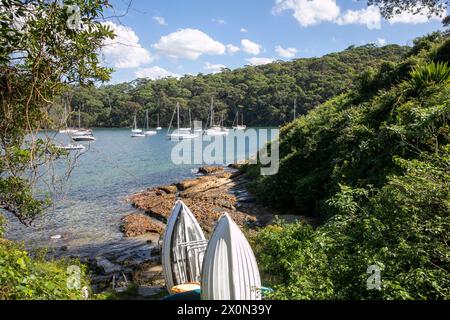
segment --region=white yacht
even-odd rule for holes
[[[215,136],[224,136],[229,134],[228,129],[227,129],[221,125],[220,126],[215,124],[214,121],[214,114],[213,103],[213,99],[211,99],[210,119],[210,127],[204,131],[205,136],[206,135]],[[223,125],[223,120],[222,123]]]
[[[162,130],[162,127],[160,125],[159,113],[158,112],[157,119],[157,128],[156,129],[157,131]]]
[[[143,132],[145,136],[149,136],[157,134],[157,131],[153,130],[150,130],[149,127],[149,123],[148,110],[146,110],[146,124],[145,128],[146,128],[144,132]]]
[[[133,134],[136,133],[142,133],[143,131],[142,129],[138,129],[137,126],[136,113],[134,116],[133,127],[131,131]]]
[[[178,102],[174,111],[169,127],[168,134],[167,134],[169,139],[174,140],[193,139],[199,136],[198,134],[194,132],[191,128],[192,126],[189,128],[180,128],[180,107]],[[177,116],[177,129],[176,129],[171,133],[169,133],[171,128],[173,119],[175,115],[176,112]]]
[[[235,120],[234,120],[232,128],[235,130],[244,130],[246,129],[246,125],[244,125],[243,114],[242,112],[242,120],[240,125],[239,122],[239,113],[237,110],[236,115]]]

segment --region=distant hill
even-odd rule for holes
[[[375,68],[383,62],[398,62],[407,51],[408,47],[393,45],[378,47],[371,44],[359,47],[351,47],[341,52],[329,54],[319,58],[304,58],[286,62],[280,61],[260,66],[248,66],[233,70],[224,69],[221,73],[205,75],[201,74],[194,76],[187,75],[179,79],[169,78],[158,80],[139,79],[129,83],[103,86],[99,88],[74,88],[71,106],[73,111],[81,108],[83,126],[93,126],[122,127],[131,125],[132,116],[136,111],[139,120],[143,121],[145,110],[149,110],[154,123],[156,120],[156,114],[160,113],[162,125],[168,125],[176,102],[180,102],[187,120],[187,109],[191,109],[193,118],[206,121],[211,98],[213,97],[217,118],[223,117],[226,125],[231,125],[237,111],[243,112],[245,123],[252,126],[280,125],[293,120],[293,103],[297,98],[297,113],[303,114],[331,98],[354,87],[354,78],[369,67]]]

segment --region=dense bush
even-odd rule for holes
[[[448,81],[449,68],[446,61],[436,61],[436,53],[449,46],[450,40],[437,37],[436,43],[427,43],[426,49],[412,48],[416,53],[397,65],[382,66],[386,72],[373,70],[366,73],[358,89],[327,102],[283,129],[280,141],[280,171],[278,175],[260,178],[253,185],[260,197],[269,204],[286,204],[278,208],[303,214],[320,216],[322,223],[315,231],[303,224],[286,225],[282,223],[262,230],[255,241],[259,258],[264,274],[278,276],[266,279],[276,287],[275,298],[311,299],[316,298],[331,299],[450,299],[450,252],[449,248],[450,224],[450,85]],[[374,264],[381,268],[382,285],[380,290],[368,290],[366,283],[368,278],[367,267]]]
[[[0,220],[0,300],[12,299],[17,300],[25,299],[27,300],[48,299],[52,300],[81,299],[87,298],[86,293],[89,287],[89,282],[86,273],[86,268],[77,261],[66,260],[62,259],[46,261],[44,253],[37,253],[31,257],[29,253],[20,245],[14,242],[1,238],[2,223]],[[72,268],[79,268],[80,272],[80,281],[79,285],[71,281],[71,277],[77,270]]]

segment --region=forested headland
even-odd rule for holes
[[[354,89],[335,97],[282,128],[280,135],[280,169],[277,175],[260,177],[257,166],[247,166],[247,172],[255,174],[253,188],[261,201],[283,213],[292,213],[315,217],[321,222],[316,230],[304,223],[288,224],[281,222],[263,229],[255,241],[261,266],[270,284],[276,288],[274,297],[284,299],[450,299],[450,258],[449,254],[450,216],[450,39],[448,35],[437,33],[416,40],[414,46],[400,63],[384,63],[376,69],[368,69],[358,79]],[[371,266],[379,269],[380,287],[374,289],[367,285],[373,272]]]
[[[329,54],[319,58],[298,59],[290,62],[281,61],[261,66],[248,66],[234,70],[226,69],[216,74],[200,74],[196,76],[186,75],[179,79],[171,77],[158,80],[138,79],[131,82],[111,85],[80,87],[74,87],[57,102],[53,112],[56,119],[63,119],[64,102],[70,105],[71,114],[69,124],[77,125],[79,111],[81,115],[81,125],[87,127],[128,127],[132,125],[133,115],[137,115],[139,125],[143,124],[145,112],[148,109],[151,119],[151,125],[155,126],[158,113],[162,126],[168,126],[176,103],[180,103],[184,120],[188,122],[188,109],[191,109],[192,118],[206,122],[212,97],[214,101],[215,113],[218,119],[223,117],[225,125],[231,126],[237,112],[243,115],[245,123],[250,126],[275,126],[285,124],[293,120],[294,114],[293,110],[294,100],[297,102],[297,115],[305,113],[329,99],[354,87],[354,79],[368,68],[376,68],[383,63],[399,61],[408,50],[407,47],[396,45],[378,47],[372,44],[358,47],[352,46],[341,52]]]

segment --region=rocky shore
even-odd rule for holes
[[[120,292],[128,284],[133,283],[136,288],[133,298],[155,298],[165,294],[164,282],[160,260],[159,244],[165,229],[165,224],[177,199],[181,199],[193,212],[207,236],[211,234],[218,219],[224,212],[228,212],[239,226],[248,230],[269,224],[274,218],[274,213],[257,202],[255,197],[248,192],[246,186],[249,181],[245,174],[234,168],[212,166],[199,168],[199,177],[188,179],[172,185],[154,187],[130,196],[126,199],[138,212],[131,213],[122,219],[121,229],[127,239],[125,243],[118,244],[117,252],[106,252],[88,260],[96,274],[93,278],[93,285],[97,292],[113,287]]]

